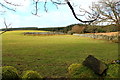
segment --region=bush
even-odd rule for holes
[[[74,33],[75,32],[69,31],[68,30],[67,34],[73,35]]]
[[[118,73],[120,66],[120,64],[110,64],[108,67],[106,78],[120,78],[119,74],[118,76],[119,73]]]
[[[2,80],[19,80],[20,78],[18,75],[17,69],[11,66],[4,66],[2,69]]]
[[[38,80],[42,79],[41,75],[35,71],[30,71],[32,70],[28,71],[25,71],[23,74],[23,75],[22,79],[25,80]]]
[[[85,66],[80,64],[73,64],[69,66],[68,69],[69,76],[72,78],[97,78],[98,77],[92,70]]]

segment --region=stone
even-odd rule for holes
[[[93,56],[94,55],[90,55],[83,61],[83,65],[87,66],[88,67],[93,70],[96,74],[101,75],[103,75],[105,73],[106,75],[106,70],[108,69],[107,65]]]

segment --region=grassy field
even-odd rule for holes
[[[30,31],[9,31],[11,32],[6,32],[6,33],[2,35],[3,43],[3,49],[2,53],[3,59],[3,66],[10,65],[16,67],[19,71],[21,75],[22,70],[23,71],[28,70],[34,70],[39,72],[42,76],[47,77],[63,77],[67,76],[67,69],[70,64],[75,63],[82,63],[82,62],[87,56],[91,54],[98,58],[99,59],[106,62],[110,62],[110,61],[118,58],[118,47],[117,43],[114,43],[103,40],[97,40],[89,38],[80,37],[71,35],[63,35],[45,36],[31,36],[21,34],[24,32],[28,32]],[[32,31],[30,32],[35,32],[36,31]]]

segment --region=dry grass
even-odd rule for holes
[[[111,36],[115,36],[119,34],[119,32],[110,32],[106,33],[94,33],[97,35],[104,35]],[[95,34],[93,33],[87,33],[90,34]]]

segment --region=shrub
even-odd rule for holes
[[[20,79],[18,75],[17,69],[11,66],[6,66],[2,67],[2,80],[19,80]]]
[[[67,34],[73,35],[74,32],[70,31],[68,31]]]
[[[73,64],[69,66],[68,69],[69,76],[72,78],[97,78],[98,77],[92,70],[85,66],[80,64]]]
[[[35,71],[28,70],[30,71],[25,71],[23,74],[23,75],[22,79],[25,80],[38,80],[42,79],[41,75]]]
[[[108,67],[106,78],[120,78],[119,74],[118,76],[119,73],[118,73],[120,66],[120,64],[110,64]]]

